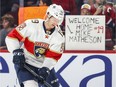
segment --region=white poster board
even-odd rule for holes
[[[65,49],[68,50],[105,50],[105,16],[92,16],[94,15],[89,16],[75,15],[76,16],[72,15],[74,16],[70,15],[67,15],[66,18],[65,32],[66,38]]]

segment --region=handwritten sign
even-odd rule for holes
[[[70,15],[67,15],[66,18],[65,24],[66,22],[65,29],[66,41],[65,45],[65,49],[68,50],[105,50],[105,16],[92,16],[94,15],[89,16],[75,15],[76,16],[72,15],[74,16]]]

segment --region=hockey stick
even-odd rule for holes
[[[37,74],[30,68],[25,64],[24,65],[25,70],[26,69],[32,74],[36,77],[39,78],[44,78],[42,77]],[[44,85],[46,85],[48,87],[52,87],[49,83],[44,80]]]

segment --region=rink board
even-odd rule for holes
[[[114,53],[75,53],[72,52],[68,53],[64,53],[61,58],[58,62],[55,67],[56,73],[59,79],[59,81],[61,85],[61,87],[116,87],[116,54]],[[8,53],[0,53],[0,87],[19,87],[19,86],[16,75],[14,68],[14,66],[12,62],[12,54]]]

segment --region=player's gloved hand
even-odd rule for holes
[[[23,49],[17,49],[13,51],[13,63],[17,65],[19,65],[19,66],[22,70],[24,68],[25,60],[24,53]]]
[[[42,84],[43,84],[45,80],[46,80],[50,73],[50,72],[49,68],[45,67],[43,67],[39,69],[38,74],[40,77],[40,79],[38,79],[38,82]]]

